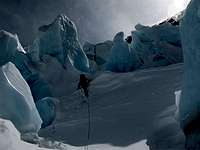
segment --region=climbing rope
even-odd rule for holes
[[[88,130],[87,135],[87,145],[85,146],[85,150],[88,150],[89,148],[89,144],[91,136],[91,115],[90,102],[88,96],[87,99],[87,105],[88,119],[88,128],[87,132]]]
[[[91,131],[91,113],[90,104],[89,97],[87,98],[88,110],[88,143],[90,141]]]
[[[87,108],[88,118],[88,122],[87,137],[87,145],[83,148],[86,150],[90,149],[89,148],[89,144],[91,136],[91,110],[90,101],[89,97],[85,97],[87,96],[84,97],[87,99]],[[84,96],[84,91],[82,90],[81,91],[81,92]]]

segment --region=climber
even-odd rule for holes
[[[89,93],[88,88],[91,81],[91,80],[87,78],[83,73],[82,75],[81,73],[80,78],[78,85],[78,89],[83,90],[84,94],[87,98],[89,97]]]
[[[132,44],[131,43],[133,39],[132,40],[132,36],[129,36],[125,39],[128,44]]]

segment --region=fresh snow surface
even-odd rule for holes
[[[57,150],[81,150],[85,148],[83,147],[76,147],[72,146],[57,142],[46,141],[43,139],[41,139],[41,143],[38,145],[28,143],[21,140],[20,135],[20,134],[12,123],[11,121],[3,119],[0,118],[0,150],[48,150],[52,149]],[[146,140],[144,140],[137,143],[131,145],[124,149],[127,150],[148,150],[148,148],[149,147],[145,146],[144,147]],[[115,147],[114,149],[110,144],[110,146],[103,144],[99,145],[93,145],[88,148],[93,149],[100,149],[115,150],[119,150],[120,148]],[[41,147],[47,147],[45,148],[39,148]]]
[[[151,140],[156,142],[157,141],[147,135],[152,134],[155,124],[154,120],[156,116],[160,115],[163,110],[173,105],[175,106],[175,99],[174,92],[181,89],[182,76],[183,72],[183,64],[177,64],[166,67],[162,67],[140,70],[128,73],[116,73],[106,72],[101,74],[92,81],[90,89],[90,97],[89,99],[91,107],[92,122],[91,123],[91,138],[89,144],[89,149],[93,150],[106,149],[114,149],[148,150],[145,139]],[[58,106],[56,123],[53,125],[46,129],[41,130],[40,135],[41,136],[48,138],[52,140],[57,140],[81,148],[87,144],[87,128],[88,124],[87,115],[87,104],[83,102],[84,98],[79,91],[74,88],[74,92],[69,93],[64,96],[57,98],[60,99]],[[65,87],[66,91],[72,87],[74,87],[74,81],[72,84],[68,83]],[[171,138],[171,135],[166,134],[162,134],[162,138],[165,139]],[[173,116],[176,109],[173,109]],[[167,142],[164,146],[168,147]],[[176,129],[179,127],[176,123]],[[176,145],[176,141],[172,144]],[[179,129],[176,133],[179,134]],[[142,146],[139,149],[138,146]]]
[[[12,122],[7,120],[1,119],[0,120],[0,150],[48,150],[46,149],[41,149],[39,148],[35,145],[29,144],[25,142],[21,141],[20,136],[20,134],[12,123]]]

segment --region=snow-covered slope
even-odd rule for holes
[[[171,147],[179,148],[183,146],[183,135],[174,117],[175,108],[171,105],[175,105],[174,91],[181,89],[182,68],[182,64],[172,65],[173,66],[146,69],[128,73],[121,73],[101,72],[92,82],[90,89],[90,94],[89,101],[91,105],[92,119],[91,125],[92,129],[91,138],[88,144],[87,137],[88,116],[87,111],[87,99],[76,89],[78,81],[78,74],[77,70],[87,72],[89,68],[88,61],[78,41],[75,25],[66,17],[61,15],[51,24],[40,28],[41,34],[30,49],[29,53],[35,63],[30,67],[35,71],[44,79],[48,81],[49,85],[53,92],[52,94],[60,100],[53,100],[57,106],[57,116],[56,121],[53,125],[46,129],[41,130],[41,135],[45,137],[78,146],[69,148],[76,149],[80,149],[87,144],[93,149],[108,149],[147,150],[148,146],[145,144],[147,137],[150,148],[158,148],[163,149]],[[135,64],[136,59],[129,59],[127,63],[125,59],[130,58],[132,50],[138,57],[138,61],[142,68],[147,68],[157,66],[168,65],[174,63],[182,62],[182,53],[178,26],[168,22],[151,27],[147,27],[140,25],[136,25],[136,31],[132,32],[133,42],[129,45],[119,33],[119,41],[115,42],[110,54],[105,59],[112,62],[116,62],[125,65],[119,67],[122,72],[132,71],[134,69],[124,69],[125,67],[132,68],[132,66],[127,66]],[[33,126],[35,120],[36,124],[33,132],[37,132],[41,123],[40,118],[36,110],[29,88],[19,82],[23,80],[13,65],[2,68],[1,75],[2,81],[6,81],[9,88],[0,93],[14,101],[12,106],[1,98],[2,104],[7,104],[9,108],[8,111],[1,111],[7,108],[5,106],[0,109],[1,115],[8,113],[8,117],[1,116],[12,121],[19,130],[23,133],[24,126],[28,128]],[[4,121],[14,136],[9,138],[12,144],[12,139],[21,143],[18,133],[10,123]],[[13,36],[14,41],[9,45],[23,49],[18,41],[17,37]],[[7,47],[10,49],[7,61],[12,60],[15,50],[13,47]],[[44,140],[40,145],[52,148],[57,148],[52,145],[46,144]],[[164,129],[167,131],[174,131],[173,134],[165,134]],[[27,105],[27,109],[22,108],[19,112],[15,106],[20,108]],[[4,42],[1,46],[3,51],[7,45]],[[158,122],[160,124],[153,124],[156,115]],[[3,138],[1,145],[5,146],[6,142]],[[31,117],[29,109],[33,109],[33,114]],[[163,113],[159,113],[168,107],[170,108]],[[24,62],[24,57],[20,57],[20,61]],[[30,107],[27,101],[31,99]],[[46,108],[46,105],[41,105],[41,108]],[[4,52],[0,56],[4,59]],[[12,117],[18,115],[13,121]],[[37,149],[37,145],[32,147]],[[5,64],[4,60],[0,63]],[[123,50],[127,50],[125,54]],[[67,33],[71,34],[68,37]],[[173,140],[178,137],[178,140]],[[2,130],[4,131],[4,124]],[[23,122],[24,120],[29,123]],[[3,38],[2,34],[0,38]]]
[[[38,144],[32,144],[22,141],[20,135],[21,137],[21,135],[15,127],[11,121],[3,119],[0,118],[0,150],[81,150],[81,148],[75,147],[58,142],[54,142],[50,141],[40,138]]]
[[[90,100],[92,116],[92,129],[90,145],[90,149],[102,149],[103,146],[106,149],[132,149],[134,144],[143,140],[143,144],[140,150],[147,148],[144,142],[148,135],[153,132],[154,122],[155,117],[168,107],[175,104],[175,100],[174,91],[175,91],[181,88],[181,82],[183,70],[182,69],[182,64],[178,64],[167,67],[163,67],[141,70],[129,73],[115,73],[105,72],[98,76],[92,83],[90,89]],[[87,144],[87,104],[82,101],[86,99],[74,88],[74,92],[69,93],[62,97],[60,97],[60,102],[58,105],[57,119],[54,125],[40,132],[40,135],[53,139],[59,140],[77,146],[83,146]],[[67,88],[71,87],[69,83]],[[163,138],[166,138],[165,134]]]
[[[179,122],[176,120],[175,115],[176,109],[175,105],[174,105],[167,108],[155,117],[155,118],[153,122],[153,126],[151,134],[149,134],[147,143],[150,147],[151,150],[186,150],[184,149],[185,143],[185,138],[184,134],[181,129],[180,126]]]
[[[7,120],[1,119],[0,120],[0,150],[46,150],[48,149],[44,149],[37,147],[39,146],[34,145],[21,141],[20,136],[20,134],[12,123],[12,122]]]

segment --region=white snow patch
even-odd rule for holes
[[[106,150],[122,150],[120,149],[127,150],[150,150],[146,143],[148,141],[145,139],[143,140],[142,140],[136,143],[130,145],[130,146],[125,147],[121,148],[123,147],[112,146],[114,145],[103,144],[93,145],[89,146],[89,149],[92,150],[103,150],[101,149]]]

